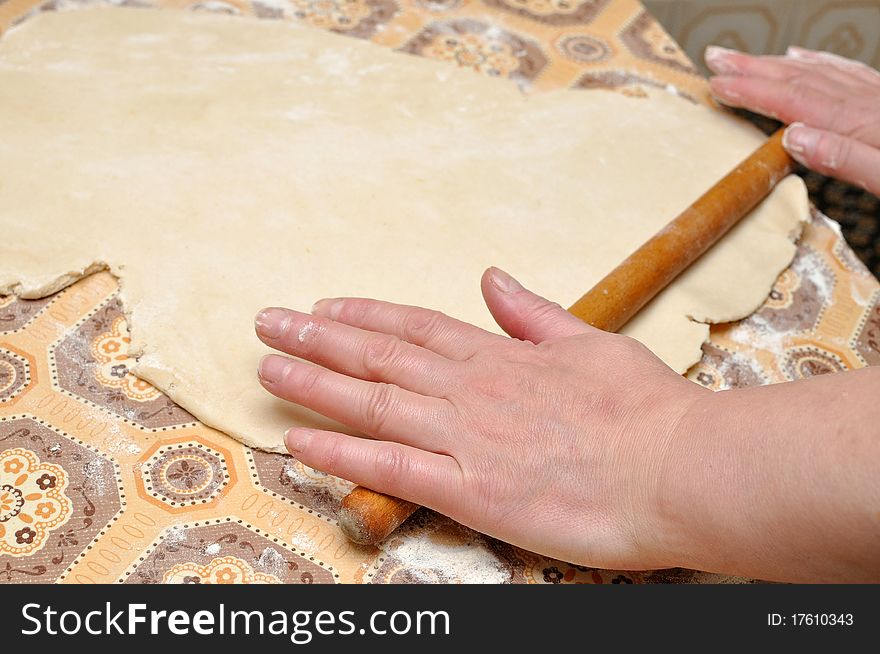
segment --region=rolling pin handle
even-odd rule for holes
[[[359,544],[375,546],[386,538],[420,507],[416,504],[358,486],[343,499],[337,519],[340,527],[349,540]]]

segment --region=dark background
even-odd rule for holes
[[[880,279],[880,199],[861,189],[800,168],[797,172],[804,178],[812,201],[824,214],[840,223],[845,238],[856,254],[876,276]]]

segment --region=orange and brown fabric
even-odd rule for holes
[[[634,573],[586,568],[552,560],[485,537],[424,509],[377,549],[349,544],[335,523],[339,502],[351,487],[347,482],[308,469],[290,457],[253,450],[208,427],[129,371],[128,336],[114,278],[105,272],[88,277],[50,298],[32,301],[0,296],[0,582],[137,583],[353,583],[428,582],[613,583],[739,581],[686,569]],[[645,85],[671,88],[694,101],[708,102],[707,85],[678,47],[635,0],[278,0],[193,3],[183,0],[154,0],[149,4],[180,10],[207,10],[300,21],[422,56],[438,58],[490,75],[506,76],[535,87],[613,88],[637,95]],[[880,363],[880,285],[854,256],[834,223],[817,213],[804,233],[794,263],[778,280],[767,302],[746,321],[714,327],[702,360],[687,376],[713,390],[772,383]],[[0,1],[0,31],[40,11],[76,8],[75,2]]]

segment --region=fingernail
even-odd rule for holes
[[[813,150],[818,139],[818,135],[815,130],[810,129],[802,123],[792,123],[786,130],[783,135],[783,145],[790,154],[800,160],[799,155],[804,155],[809,151]]]
[[[704,58],[706,62],[713,71],[719,74],[726,75],[739,75],[741,71],[737,65],[728,56],[740,53],[734,50],[718,46],[708,46],[705,51]]]
[[[505,272],[493,267],[490,274],[490,282],[500,291],[507,294],[518,292],[523,290],[523,286],[516,280]]]
[[[285,443],[288,450],[293,456],[301,453],[307,449],[314,435],[314,430],[299,427],[288,430],[285,435]]]
[[[343,300],[339,299],[322,299],[313,304],[311,312],[315,315],[319,315],[327,317],[333,320],[337,319],[341,311]]]
[[[287,311],[277,308],[266,308],[259,312],[255,319],[255,324],[257,332],[261,335],[271,339],[276,339],[280,337],[286,328],[287,322]]]
[[[811,52],[807,50],[794,46],[789,46],[786,50],[785,56],[789,58],[800,60],[809,61],[813,61],[814,58],[810,56]]]
[[[258,372],[259,378],[263,381],[270,383],[276,383],[282,380],[286,375],[289,365],[289,361],[284,357],[269,354],[263,357],[259,363]]]
[[[735,49],[716,45],[709,45],[706,49],[706,54],[709,56],[717,54],[725,55],[728,54],[743,54],[743,52]]]

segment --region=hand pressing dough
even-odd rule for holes
[[[106,267],[118,277],[138,362],[134,373],[151,382],[203,421],[253,446],[282,452],[282,431],[295,424],[333,425],[301,408],[276,400],[258,386],[254,369],[265,350],[253,334],[252,317],[264,305],[307,309],[319,298],[353,294],[427,306],[497,331],[480,297],[479,277],[489,264],[504,268],[532,289],[567,306],[761,143],[761,136],[747,124],[661,92],[642,100],[608,92],[562,91],[524,96],[514,84],[291,23],[165,11],[113,8],[42,14],[8,33],[0,45],[0,292],[34,298],[51,294],[90,272]],[[758,307],[794,254],[793,241],[809,211],[801,180],[790,178],[738,227],[625,328],[680,372],[697,362],[711,322],[739,319]]]

